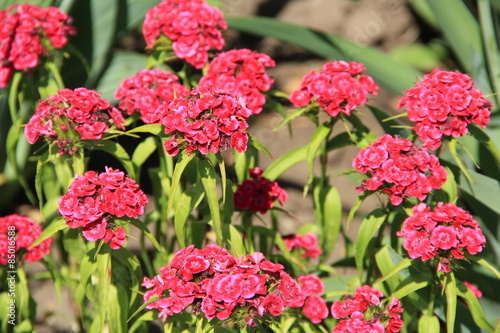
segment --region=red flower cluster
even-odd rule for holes
[[[237,99],[230,94],[223,91],[216,91],[206,88],[199,88],[185,94],[185,98],[178,98],[167,104],[161,104],[156,112],[164,115],[162,123],[165,127],[165,134],[171,134],[171,138],[164,143],[168,155],[176,156],[180,149],[185,149],[190,153],[196,150],[203,154],[216,153],[221,149],[234,148],[241,153],[247,149],[248,136],[245,130],[248,128],[247,118],[251,115],[251,111],[245,106],[243,99]]]
[[[67,193],[59,199],[59,212],[64,218],[69,226],[74,229],[83,226],[83,236],[90,241],[101,239],[105,242],[109,242],[112,249],[118,249],[123,245],[126,239],[125,230],[121,227],[116,227],[112,221],[116,218],[127,216],[135,219],[144,212],[144,208],[148,201],[145,195],[134,180],[126,176],[123,172],[106,167],[106,171],[99,174],[94,171],[87,171],[83,176],[75,178]]]
[[[181,97],[189,91],[183,85],[178,82],[179,78],[175,75],[169,72],[156,69],[142,69],[135,75],[124,80],[114,94],[115,99],[120,100],[118,105],[120,109],[125,110],[129,116],[135,111],[139,111],[144,122],[150,124],[160,123],[163,116],[163,114],[157,112],[158,106],[162,103],[169,103],[176,98]]]
[[[36,5],[24,4],[13,4],[5,10],[0,10],[0,88],[6,87],[10,80],[14,70],[23,70],[36,67],[39,62],[39,56],[46,56],[50,54],[49,46],[58,49],[62,48],[67,42],[67,35],[72,35],[76,33],[75,28],[70,25],[71,19],[68,15],[64,13],[55,7],[42,8]]]
[[[204,0],[164,0],[147,12],[143,26],[143,34],[146,42],[149,48],[153,48],[155,42],[159,37],[162,34],[172,41],[172,47],[175,53],[178,58],[184,59],[198,69],[204,67],[208,60],[208,49],[215,48],[220,51],[225,43],[221,33],[217,28],[226,29],[228,28],[221,11],[214,7],[209,6]]]
[[[441,146],[441,140],[443,136],[450,136],[457,137],[468,133],[467,125],[474,122],[484,128],[490,120],[492,103],[486,99],[483,93],[472,87],[473,83],[470,76],[457,72],[452,72],[435,69],[430,74],[426,74],[423,80],[418,82],[416,86],[407,91],[405,96],[400,101],[398,107],[406,106],[409,120],[418,123],[413,128],[426,147],[435,150]]]
[[[252,179],[247,179],[243,181],[243,183],[238,186],[234,194],[234,205],[236,209],[242,210],[246,210],[248,209],[254,212],[259,212],[264,215],[268,210],[273,208],[275,200],[282,204],[286,204],[288,196],[284,189],[279,186],[277,182],[269,180],[261,176],[263,172],[262,168],[256,167],[252,169],[249,169],[249,173]]]
[[[147,309],[159,309],[159,316],[165,321],[168,317],[181,312],[189,306],[193,304],[193,310],[204,314],[206,318],[210,320],[216,317],[220,320],[224,320],[231,316],[244,318],[248,325],[255,326],[256,317],[262,317],[266,314],[277,316],[283,312],[285,307],[302,307],[305,298],[302,290],[296,281],[283,271],[283,266],[267,260],[262,253],[257,252],[244,258],[234,258],[227,250],[214,245],[207,245],[204,250],[197,249],[192,245],[178,251],[174,256],[169,266],[160,268],[160,274],[151,279],[145,277],[142,285],[148,289],[144,295],[144,301],[148,302],[153,296],[158,296],[160,299],[146,306]]]
[[[42,227],[38,224],[34,223],[31,219],[20,215],[13,214],[0,218],[0,265],[15,265],[19,260],[23,259],[29,262],[39,261],[43,255],[49,255],[52,238],[48,238],[38,245],[31,248],[31,244],[42,234]]]
[[[302,310],[306,316],[310,319],[312,323],[318,324],[324,319],[328,317],[329,312],[325,301],[322,297],[318,296],[324,293],[324,285],[320,278],[314,275],[306,275],[304,276],[299,276],[298,280],[304,295],[306,298]]]
[[[297,107],[303,107],[308,105],[313,99],[329,114],[333,117],[337,116],[341,112],[349,115],[359,105],[365,104],[368,93],[375,95],[378,94],[378,87],[370,76],[362,74],[367,70],[361,63],[352,62],[348,63],[343,61],[335,61],[332,63],[326,63],[318,74],[313,70],[306,74],[303,78],[300,89],[293,92],[290,96],[290,101]]]
[[[359,172],[364,173],[368,173],[370,177],[368,180],[364,180],[362,185],[356,189],[362,194],[365,190],[376,190],[383,185],[387,185],[381,191],[390,195],[390,200],[393,205],[400,205],[404,197],[415,197],[422,201],[432,189],[440,189],[442,184],[446,181],[447,175],[445,168],[440,165],[438,158],[434,155],[430,154],[425,150],[418,149],[410,140],[391,136],[387,134],[378,139],[368,147],[360,151],[353,162],[353,167]]]
[[[381,292],[366,285],[362,287],[357,287],[354,295],[348,295],[344,296],[342,301],[340,300],[334,302],[331,307],[331,311],[334,318],[342,319],[333,330],[332,333],[356,333],[360,332],[373,333],[392,333],[399,332],[403,324],[401,317],[402,310],[399,299],[393,298],[387,306],[383,305],[380,299],[385,296]],[[372,318],[365,318],[369,315]]]
[[[300,257],[307,258],[317,259],[322,252],[318,244],[317,236],[312,233],[308,233],[304,235],[294,234],[283,237],[283,239],[289,251],[296,250],[303,251]]]
[[[210,62],[207,72],[200,80],[199,86],[207,86],[220,87],[236,96],[245,98],[247,106],[251,110],[253,114],[258,114],[262,111],[262,107],[266,101],[265,96],[260,92],[269,90],[273,82],[265,71],[266,67],[275,67],[275,62],[268,55],[254,52],[248,49],[239,49],[221,53]]]
[[[48,141],[56,141],[60,149],[59,154],[68,154],[72,155],[80,148],[81,140],[96,139],[101,139],[103,134],[107,132],[109,128],[113,124],[119,128],[124,129],[122,125],[125,121],[119,110],[114,107],[106,100],[101,99],[99,93],[85,88],[76,88],[75,90],[65,89],[59,90],[58,94],[50,96],[47,100],[40,102],[37,107],[36,111],[26,126],[24,131],[29,143],[34,144],[40,136],[44,136]]]
[[[413,207],[413,215],[407,218],[403,223],[402,229],[396,235],[405,239],[403,246],[408,252],[409,256],[414,259],[415,258],[421,257],[422,261],[433,259],[438,262],[437,266],[437,270],[447,273],[451,271],[450,263],[452,259],[463,259],[465,251],[473,255],[480,253],[485,245],[486,240],[478,224],[469,213],[453,204],[449,203],[444,204],[440,202],[432,211],[424,202]]]

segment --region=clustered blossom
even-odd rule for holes
[[[400,101],[398,107],[407,107],[409,120],[417,123],[414,127],[415,132],[428,148],[435,150],[441,146],[443,136],[449,136],[458,137],[468,133],[467,126],[471,123],[475,123],[484,128],[488,122],[489,124],[492,104],[481,91],[473,88],[473,82],[469,75],[456,72],[444,71],[440,69],[435,69],[430,74],[426,74],[423,80],[418,82],[416,86],[407,91],[405,96]]]
[[[369,93],[376,95],[378,94],[378,87],[370,76],[364,74],[366,69],[361,63],[340,61],[333,61],[335,62],[325,64],[319,74],[312,70],[304,76],[299,90],[292,92],[290,96],[290,101],[297,107],[303,107],[315,101],[329,114],[334,117],[341,113],[348,115],[358,106],[365,104]]]
[[[286,307],[301,307],[304,303],[304,296],[301,287],[284,270],[282,265],[273,263],[265,258],[262,253],[257,252],[244,258],[237,258],[229,254],[227,250],[214,245],[207,245],[205,249],[199,250],[192,245],[177,252],[169,265],[159,269],[160,274],[150,279],[145,277],[142,285],[148,289],[143,296],[146,303],[154,296],[161,298],[146,306],[147,309],[159,309],[159,316],[164,320],[192,305],[194,312],[202,312],[209,321],[216,317],[220,320],[224,320],[230,317],[244,319],[248,325],[255,326],[258,318],[268,314],[275,316],[280,315]]]
[[[252,169],[249,169],[249,173],[252,178],[244,180],[243,183],[238,186],[234,194],[234,205],[236,209],[243,210],[250,210],[254,212],[259,212],[264,215],[268,210],[273,208],[275,200],[280,204],[285,204],[287,201],[288,195],[285,190],[280,187],[277,182],[269,180],[262,176],[263,170],[258,167]]]
[[[400,314],[404,311],[398,299],[392,298],[389,304],[385,305],[380,301],[384,296],[381,292],[366,285],[356,288],[355,294],[344,296],[342,300],[338,300],[333,303],[331,307],[331,311],[334,318],[341,319],[331,333],[356,333],[360,332],[371,333],[394,333],[399,332],[403,324]]]
[[[240,153],[247,149],[248,137],[246,130],[248,126],[247,119],[252,113],[245,105],[244,100],[238,99],[226,92],[199,88],[187,93],[184,98],[178,98],[167,104],[161,104],[156,112],[164,114],[162,123],[165,127],[165,133],[172,135],[164,144],[168,154],[175,156],[182,148],[191,153],[196,150],[203,154],[216,153],[221,149],[235,148]]]
[[[150,124],[156,124],[161,122],[163,114],[157,112],[160,104],[165,103],[169,103],[175,99],[181,97],[189,91],[179,82],[179,78],[170,72],[157,69],[150,69],[152,70],[142,69],[135,75],[124,80],[114,94],[114,98],[119,100],[118,107],[122,110],[126,111],[128,115],[132,115],[135,111],[139,111],[143,122]]]
[[[471,290],[475,297],[479,299],[480,297],[481,299],[483,295],[481,291],[478,287],[478,286],[469,282],[465,281],[463,281],[463,283],[467,288]]]
[[[300,285],[303,292],[304,297],[306,297],[304,304],[302,308],[303,313],[310,319],[312,323],[318,324],[324,319],[328,317],[329,312],[327,307],[326,302],[320,295],[324,293],[324,285],[320,278],[314,275],[306,275],[304,276],[299,276],[298,281]]]
[[[462,259],[467,251],[470,255],[474,255],[482,251],[486,241],[479,225],[468,212],[453,204],[449,203],[439,203],[433,210],[424,203],[422,203],[413,207],[413,215],[407,218],[403,223],[401,231],[397,232],[397,236],[405,238],[403,246],[408,252],[408,254],[412,259],[420,257],[424,261],[431,259],[437,263],[437,270],[447,273],[451,271],[451,261],[455,259]]]
[[[266,67],[275,67],[275,62],[267,54],[253,52],[248,49],[239,49],[221,53],[216,56],[209,64],[206,74],[200,80],[199,85],[219,87],[231,93],[236,96],[245,98],[246,104],[253,114],[258,114],[262,111],[262,107],[266,101],[265,97],[261,92],[269,90],[273,82],[266,72]]]
[[[19,262],[19,260],[24,260],[27,262],[34,262],[40,260],[43,255],[49,254],[52,241],[52,237],[45,240],[36,246],[30,247],[33,243],[42,233],[42,227],[27,217],[15,214],[0,217],[0,265],[5,265]]]
[[[148,201],[146,196],[135,181],[127,176],[121,171],[106,167],[106,171],[98,174],[94,171],[88,171],[82,176],[76,178],[70,186],[67,193],[59,199],[59,212],[64,218],[69,226],[74,229],[81,226],[84,237],[90,241],[102,240],[107,243],[109,242],[112,249],[118,249],[123,245],[126,239],[125,230],[115,224],[114,220],[125,216],[135,218],[144,213],[144,208]]]
[[[36,67],[40,61],[39,56],[47,57],[51,51],[51,47],[58,49],[62,48],[67,42],[67,35],[72,35],[76,33],[75,28],[71,26],[71,18],[57,8],[52,6],[45,8],[29,4],[13,4],[5,10],[0,10],[0,88],[6,87],[12,77],[14,70],[26,70]]]
[[[396,137],[386,134],[378,139],[366,148],[361,150],[353,161],[353,167],[359,172],[368,174],[370,178],[363,181],[362,185],[356,189],[361,193],[367,190],[373,191],[382,187],[382,192],[390,195],[390,200],[393,205],[399,205],[405,197],[414,197],[420,200],[425,200],[427,194],[433,189],[440,189],[442,184],[446,181],[447,173],[445,169],[439,162],[438,158],[434,155],[430,154],[425,150],[417,148],[410,140]]]
[[[177,57],[185,60],[196,68],[201,69],[208,61],[208,52],[212,47],[220,51],[223,47],[225,42],[219,29],[227,30],[227,25],[220,10],[207,4],[204,0],[164,0],[147,12],[143,26],[143,34],[148,47],[153,48],[154,44],[162,34],[172,41],[172,48]]]
[[[295,250],[303,252],[300,257],[307,258],[318,259],[322,252],[318,244],[317,236],[312,233],[308,233],[304,235],[294,234],[283,237],[283,240],[286,245],[288,250],[291,251]]]
[[[81,140],[100,139],[109,130],[110,126],[114,125],[120,129],[124,129],[123,125],[125,121],[119,110],[110,105],[109,101],[100,98],[100,93],[84,88],[76,88],[75,90],[65,89],[59,90],[58,94],[50,96],[48,99],[39,103],[34,114],[26,126],[24,131],[29,143],[33,144],[37,141],[39,137],[45,137],[49,142],[56,141],[59,147],[59,155],[68,154],[73,155],[81,147]]]

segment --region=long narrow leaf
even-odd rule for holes
[[[220,208],[217,194],[216,181],[216,176],[215,171],[212,165],[205,159],[204,159],[199,162],[198,169],[205,192],[209,207],[214,230],[216,235],[217,243],[221,245],[225,243],[225,240],[223,236],[222,222],[220,214]]]
[[[366,258],[366,253],[369,244],[376,232],[382,224],[386,220],[387,216],[381,209],[376,209],[369,214],[362,222],[360,227],[356,241],[356,247],[355,260],[358,273],[360,280],[362,279],[364,265],[364,261]]]

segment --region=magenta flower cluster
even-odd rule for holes
[[[248,49],[238,49],[221,53],[210,61],[206,74],[199,80],[199,86],[217,87],[225,90],[237,97],[242,97],[246,100],[246,104],[253,114],[258,114],[262,111],[262,107],[266,101],[263,91],[268,91],[272,85],[273,81],[266,72],[266,67],[275,67],[275,62],[267,54],[253,52]]]
[[[298,276],[298,281],[301,287],[303,294],[305,298],[304,304],[302,310],[305,316],[310,319],[312,323],[318,324],[324,319],[328,317],[329,311],[325,299],[319,296],[322,295],[324,291],[324,285],[320,278],[315,275],[309,275]]]
[[[424,261],[431,259],[437,263],[437,270],[447,273],[451,271],[450,265],[453,259],[463,259],[465,252],[474,255],[482,251],[485,244],[486,240],[478,224],[469,213],[453,204],[449,203],[444,204],[440,202],[433,210],[424,203],[413,207],[413,215],[407,218],[403,223],[402,229],[396,235],[405,239],[403,246],[407,251],[411,258],[420,258]]]
[[[409,140],[396,137],[386,134],[375,141],[368,147],[361,150],[353,161],[353,167],[359,172],[368,174],[370,178],[363,181],[362,185],[356,189],[361,193],[367,190],[371,191],[376,190],[382,187],[382,192],[389,194],[392,205],[399,205],[405,197],[413,197],[423,201],[432,189],[440,189],[442,184],[446,181],[447,173],[445,169],[439,162],[438,158],[434,155],[430,154],[425,150],[419,149]]]
[[[42,233],[42,227],[27,217],[15,214],[0,217],[0,265],[5,265],[12,263],[16,266],[23,261],[30,262],[34,262],[42,259],[43,255],[49,254],[52,241],[52,236],[35,246],[31,247],[33,243]],[[11,255],[16,255],[13,261]],[[10,249],[15,249],[13,253]]]
[[[368,333],[394,333],[399,332],[403,324],[400,314],[404,311],[398,299],[392,298],[388,305],[384,305],[380,300],[385,296],[381,292],[366,285],[356,288],[354,295],[345,295],[342,300],[338,300],[333,303],[331,307],[331,311],[334,318],[341,319],[331,333],[357,333],[361,332]]]
[[[257,319],[269,314],[273,316],[278,316],[284,311],[285,307],[302,307],[305,299],[304,294],[299,284],[283,271],[283,266],[267,260],[262,253],[257,252],[244,258],[237,258],[231,255],[227,250],[215,245],[207,245],[204,250],[197,249],[192,245],[178,251],[172,259],[170,265],[160,268],[160,274],[150,279],[145,277],[142,285],[148,289],[144,295],[144,301],[148,302],[154,295],[160,298],[145,307],[149,309],[159,309],[159,316],[165,320],[170,316],[185,310],[191,304],[194,312],[202,312],[208,320],[216,318],[220,320],[238,316],[246,321],[248,325],[255,326]]]
[[[39,137],[44,137],[50,142],[55,141],[58,145],[60,149],[58,154],[68,154],[73,155],[81,147],[81,140],[96,139],[101,139],[103,134],[107,132],[110,126],[114,125],[123,130],[125,121],[120,111],[114,107],[106,100],[100,98],[100,93],[84,88],[76,88],[75,90],[65,89],[59,90],[58,94],[50,96],[48,99],[39,103],[34,114],[26,126],[24,131],[29,143],[33,144],[37,141]]]
[[[81,226],[84,237],[90,241],[102,240],[107,243],[109,242],[112,249],[118,249],[123,245],[126,239],[125,230],[115,224],[114,220],[125,216],[135,218],[144,213],[144,208],[148,201],[146,196],[135,181],[127,176],[121,171],[106,167],[106,171],[101,173],[93,171],[88,171],[82,176],[75,178],[68,190],[59,200],[59,212],[64,218],[69,226],[74,229]]]
[[[66,14],[55,7],[50,6],[46,8],[42,8],[38,6],[29,4],[13,4],[5,10],[0,10],[0,88],[6,87],[12,77],[14,70],[26,70],[36,67],[40,61],[39,56],[47,57],[51,52],[50,46],[57,49],[62,48],[67,42],[67,35],[75,35],[76,29],[71,26],[71,18]]]
[[[248,127],[247,118],[251,115],[251,111],[245,106],[244,100],[235,98],[227,92],[210,89],[200,88],[187,93],[184,98],[178,98],[168,104],[161,104],[156,112],[164,114],[162,121],[165,133],[171,135],[164,145],[168,154],[175,156],[181,148],[190,153],[197,151],[203,154],[216,153],[221,149],[235,148],[239,152],[246,151],[248,139],[246,131]]]
[[[143,122],[149,124],[159,124],[164,115],[156,111],[165,109],[158,109],[159,105],[163,103],[169,103],[175,99],[184,96],[188,91],[180,82],[177,76],[167,71],[156,69],[146,70],[148,69],[142,69],[135,75],[124,80],[114,94],[114,98],[119,100],[118,107],[129,115],[137,111],[140,113]]]
[[[153,48],[154,44],[162,34],[172,41],[172,47],[175,54],[179,59],[184,59],[196,68],[201,69],[208,61],[208,52],[212,47],[220,51],[225,43],[219,28],[225,30],[227,26],[221,11],[214,7],[210,6],[203,0],[164,0],[148,11],[145,18],[143,26],[143,34],[148,47]]]
[[[316,102],[329,114],[334,117],[341,113],[348,115],[358,106],[365,104],[369,93],[374,95],[378,94],[378,87],[370,76],[364,74],[366,69],[363,64],[354,62],[334,61],[335,62],[325,64],[319,74],[312,70],[303,77],[301,84],[300,89],[291,93],[290,100],[295,107],[303,107],[308,105],[311,101]]]
[[[458,137],[468,133],[467,126],[471,123],[475,123],[484,128],[490,120],[492,103],[486,99],[483,93],[473,87],[473,82],[468,75],[457,72],[452,72],[435,69],[430,74],[426,74],[423,80],[417,83],[414,87],[407,91],[404,97],[400,101],[398,107],[405,106],[408,111],[408,120],[418,123],[414,127],[415,132],[428,148],[435,150],[441,146],[443,136],[449,136]]]
[[[244,210],[249,210],[263,214],[274,207],[274,202],[276,201],[280,204],[285,204],[287,201],[288,195],[285,190],[280,187],[277,182],[268,180],[269,179],[262,177],[263,169],[256,167],[248,170],[251,178],[244,180],[243,183],[238,186],[234,194],[234,203],[235,209]]]
[[[287,247],[288,251],[297,251],[301,252],[301,257],[306,258],[318,259],[322,252],[321,248],[319,247],[318,240],[316,234],[310,233],[304,234],[306,235],[295,234],[284,236],[283,240]]]

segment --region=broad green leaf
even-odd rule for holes
[[[352,206],[350,211],[349,212],[347,219],[346,229],[349,230],[350,224],[354,218],[355,215],[357,211],[361,205],[368,195],[366,194],[362,194],[357,198],[355,203]]]
[[[410,66],[397,62],[391,57],[375,49],[362,45],[356,44],[341,37],[323,33],[299,26],[274,19],[265,17],[226,17],[229,27],[243,32],[261,36],[270,37],[295,45],[320,56],[327,58],[334,58],[340,60],[351,60],[363,63],[367,69],[367,73],[373,77],[375,81],[388,89],[395,94],[400,94],[403,89],[408,89],[413,86],[415,78],[422,75],[420,72]]]
[[[43,233],[32,243],[31,247],[37,246],[38,245],[45,240],[49,238],[59,231],[68,228],[66,222],[63,218],[59,218],[54,222],[50,224],[45,228],[44,229]]]
[[[209,207],[214,230],[216,235],[217,243],[222,246],[225,242],[225,238],[223,237],[222,220],[221,220],[219,203],[217,193],[216,174],[214,169],[212,165],[205,159],[199,161],[198,170],[205,192]]]
[[[471,75],[473,79],[477,81],[487,95],[493,92],[490,87],[488,75],[485,69],[484,62],[484,57],[480,27],[473,15],[462,0],[444,0],[438,1],[430,0],[426,0],[435,17],[439,26],[465,71]]]
[[[111,54],[110,63],[105,68],[101,78],[99,80],[95,90],[102,94],[101,98],[114,102],[115,101],[114,94],[119,87],[123,80],[136,74],[140,70],[145,68],[147,60],[147,56],[139,53],[127,51],[116,51]]]
[[[158,135],[163,132],[162,125],[160,124],[146,124],[134,128],[126,132],[131,134],[136,133],[149,133],[154,135]]]
[[[166,216],[169,217],[175,201],[176,195],[177,190],[178,190],[182,175],[186,167],[190,161],[194,158],[195,154],[188,154],[187,151],[182,151],[175,165],[171,182],[170,190],[167,207]]]
[[[296,148],[289,152],[281,156],[267,167],[262,176],[268,179],[273,181],[277,179],[281,174],[293,166],[306,159],[307,153],[307,146]]]
[[[489,262],[482,258],[478,258],[475,256],[469,256],[468,259],[473,261],[479,264],[487,269],[493,273],[499,280],[500,278],[500,272],[492,265]]]
[[[251,135],[247,133],[248,135],[249,141],[248,143],[255,148],[265,154],[271,158],[273,158],[271,153],[269,151],[258,139]]]
[[[496,162],[500,164],[500,151],[491,137],[489,137],[487,133],[482,129],[478,126],[475,125],[467,127],[469,131],[475,139],[483,146],[487,148],[490,153],[496,158]]]
[[[441,66],[441,63],[447,55],[445,49],[437,45],[427,44],[415,43],[396,47],[390,51],[390,55],[396,60],[427,72],[431,71],[435,68]]]
[[[244,180],[248,178],[248,169],[255,167],[258,163],[258,152],[256,149],[249,147],[246,151],[241,153],[235,152],[234,157],[234,167],[237,178],[238,184],[242,184]]]
[[[124,167],[129,177],[136,179],[135,169],[134,165],[131,160],[129,155],[123,147],[117,142],[109,140],[84,140],[85,144],[85,148],[92,150],[101,150],[106,152],[115,157]]]
[[[457,291],[456,280],[453,272],[446,274],[446,283],[443,287],[445,288],[446,300],[447,304],[446,305],[446,325],[448,333],[453,333],[454,331],[456,315],[457,307]]]
[[[452,203],[456,202],[456,201],[458,197],[457,190],[457,186],[454,175],[451,170],[450,168],[446,167],[447,175],[446,181],[442,186],[442,190],[446,193],[448,197],[445,201],[448,202]]]
[[[359,278],[362,279],[364,264],[365,259],[367,259],[366,253],[369,244],[372,239],[375,235],[377,231],[387,218],[386,213],[380,209],[376,209],[371,212],[368,215],[362,222],[359,229],[356,241],[356,246],[355,259],[356,265],[358,272]]]
[[[412,260],[408,258],[402,260],[394,266],[394,264],[391,259],[389,251],[387,246],[385,246],[376,254],[375,258],[378,266],[383,276],[376,280],[373,284],[379,284],[383,282],[392,277],[406,268],[410,267],[412,263]]]
[[[309,173],[312,177],[314,170],[314,161],[316,154],[320,147],[325,142],[332,130],[332,124],[321,124],[314,133],[307,146],[307,160],[309,171]]]
[[[110,255],[111,248],[108,246],[102,246],[97,254],[97,263],[98,283],[97,287],[98,293],[98,302],[96,310],[101,316],[101,321],[98,325],[98,327],[104,328],[104,325],[109,315],[110,305],[109,296],[110,298],[111,280],[111,253]]]
[[[420,274],[414,274],[410,276],[401,282],[397,289],[391,296],[399,299],[403,298],[409,294],[414,292],[427,286],[428,286],[432,278],[433,277],[426,274],[422,273]]]
[[[494,329],[490,324],[487,319],[481,306],[478,300],[472,291],[467,287],[460,282],[457,289],[457,294],[464,299],[467,304],[469,310],[476,324],[483,329],[492,332]]]
[[[142,166],[151,155],[155,151],[157,147],[156,142],[157,142],[154,137],[148,137],[138,144],[132,155],[132,159],[131,159],[136,171],[136,174],[139,175],[140,173],[140,169]]]
[[[418,325],[418,333],[422,333],[439,332],[440,330],[440,325],[438,317],[432,314],[428,315],[424,315],[419,318]]]
[[[223,227],[225,231],[225,234],[229,235],[229,239],[227,241],[229,244],[231,249],[231,253],[236,257],[238,258],[245,255],[248,252],[246,252],[244,244],[243,239],[240,233],[234,226],[229,224],[225,224]]]
[[[388,120],[392,116],[385,111],[378,108],[368,105],[367,106],[372,113],[384,131],[384,132],[393,136],[398,135],[404,138],[408,137],[410,131],[408,129],[400,128],[403,124],[395,118]]]
[[[190,214],[201,202],[204,197],[204,191],[202,185],[198,183],[195,183],[188,188],[181,196],[178,202],[174,216],[174,226],[176,234],[177,240],[181,248],[187,247],[189,245],[186,238],[186,224],[188,220]]]
[[[323,209],[323,219],[321,225],[321,233],[320,237],[321,247],[323,251],[322,258],[327,259],[335,247],[341,227],[342,217],[342,202],[338,190],[332,186],[325,191],[326,195],[322,196],[323,200],[322,211]]]

